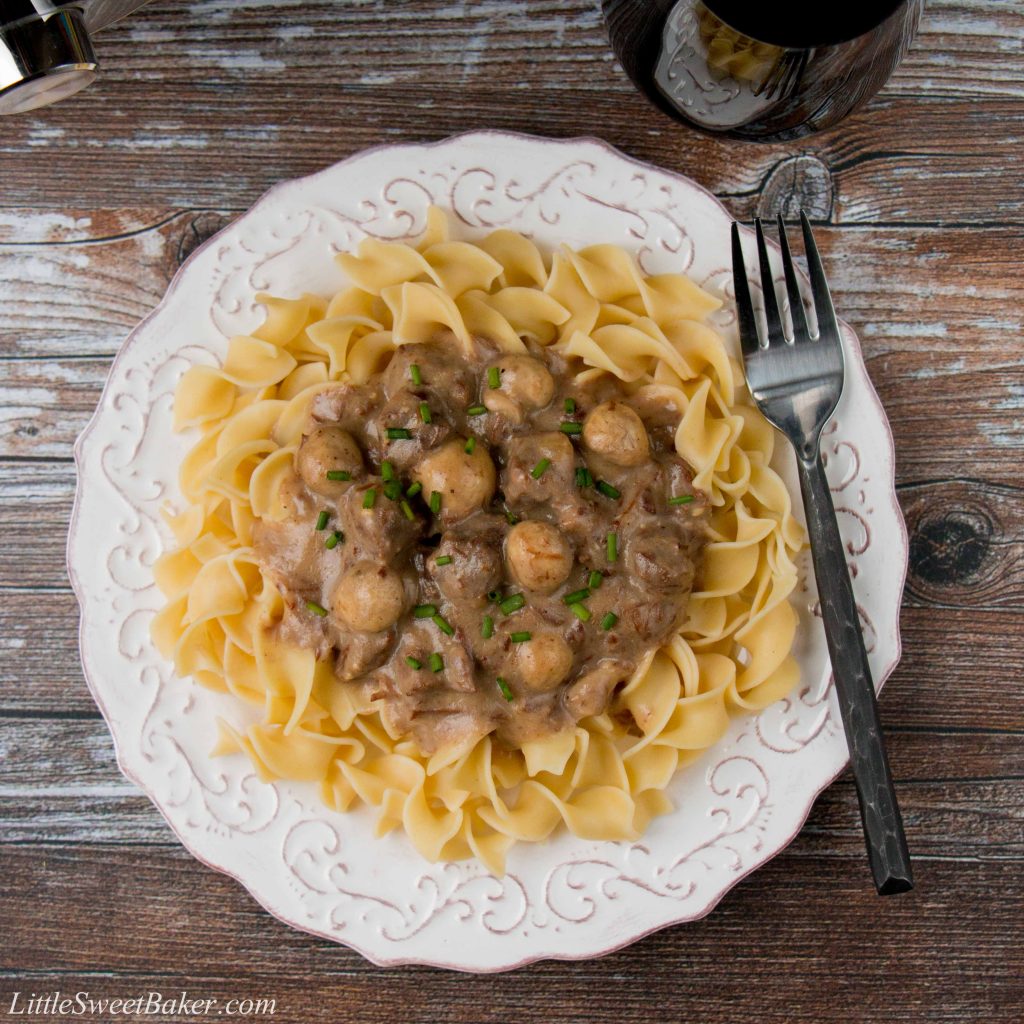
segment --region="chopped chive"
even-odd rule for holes
[[[394,480],[395,476],[393,464],[388,459],[381,462],[381,477],[383,481],[388,482]]]
[[[674,506],[689,504],[695,500],[694,495],[679,495],[681,496],[676,496],[669,499],[668,504]]]
[[[362,503],[362,509],[373,509],[375,502],[377,493],[375,488],[374,488],[367,491],[364,495]]]
[[[319,514],[316,521],[316,530],[321,531],[325,529],[329,521],[330,517],[329,512],[323,509]]]
[[[313,601],[306,601],[306,609],[320,617],[324,617],[328,614],[327,609],[318,603]]]
[[[410,430],[406,428],[400,428],[390,427],[385,430],[388,440],[406,440],[411,439],[412,435]]]
[[[521,643],[529,641],[532,639],[532,633],[529,631],[518,631],[510,633],[510,640],[514,643]]]
[[[570,605],[570,609],[579,620],[585,622],[591,618],[591,614],[587,607],[579,602],[574,604]]]
[[[421,402],[419,405],[419,409],[420,417],[423,423],[428,424],[432,423],[432,414],[429,405],[425,402]]]
[[[409,373],[412,383],[417,386],[422,385],[423,380],[420,368],[416,363],[409,365]]]
[[[507,616],[519,610],[525,606],[526,600],[522,594],[515,594],[506,598],[500,602],[499,607],[502,613]]]
[[[400,503],[401,510],[405,516],[410,521],[415,520],[415,513],[407,501],[403,499]]]
[[[432,615],[432,620],[437,627],[446,635],[450,637],[454,635],[455,630],[447,621],[444,617],[439,614]]]
[[[493,366],[488,369],[487,377],[488,385],[491,389],[498,389],[500,386],[500,369],[496,366]]]
[[[481,404],[474,404],[466,410],[468,416],[477,416],[486,414],[487,410],[485,406]]]
[[[514,695],[505,679],[499,676],[496,680],[499,690],[506,701],[511,702],[514,700]]]
[[[576,411],[576,403],[574,399],[569,397],[564,400],[564,410],[566,414],[573,415]]]
[[[406,491],[406,496],[410,498],[414,497],[422,491],[422,485],[419,481],[415,481]]]
[[[396,501],[402,496],[402,485],[400,481],[392,479],[385,483],[383,489],[383,493],[389,500]]]
[[[412,656],[408,656],[404,659],[408,665],[415,670],[420,670],[422,667],[422,662],[418,659]]]
[[[466,454],[473,454],[476,444],[476,437],[469,437],[464,446],[464,450]]]
[[[332,550],[340,543],[344,540],[344,535],[339,531],[334,531],[331,535],[325,542],[325,546],[328,550]]]
[[[344,470],[329,470],[326,474],[326,478],[331,481],[349,481],[353,478],[351,472]]]
[[[494,625],[493,618],[486,614],[483,618],[481,626],[481,635],[484,639],[488,639],[493,635],[494,629]]]
[[[600,624],[602,629],[606,631],[611,629],[615,625],[618,620],[618,616],[613,612],[608,612],[602,619]]]
[[[429,501],[429,506],[432,513],[436,515],[440,512],[442,500],[441,494],[437,491],[432,491]]]
[[[435,673],[442,671],[444,664],[442,656],[439,653],[435,652],[429,656],[428,663],[431,671]]]
[[[563,597],[563,602],[568,605],[576,604],[587,599],[591,596],[589,589],[585,588],[573,592]]]
[[[488,600],[493,603],[499,603],[501,600],[501,595],[500,591],[496,590],[491,590],[487,595]]]
[[[618,541],[616,533],[608,533],[606,539],[606,552],[608,563],[614,563],[618,559]]]
[[[560,431],[566,434],[573,435],[581,434],[583,429],[582,424],[576,422],[564,421],[559,426]]]
[[[535,480],[540,478],[550,466],[551,460],[545,457],[538,461],[538,462],[531,471],[531,475]]]
[[[503,504],[503,511],[508,523],[513,526],[517,524],[520,520],[507,504]]]
[[[417,605],[413,611],[414,617],[418,619],[426,618],[430,618],[437,613],[437,609],[435,605],[431,604],[424,604],[422,605]]]
[[[595,570],[590,572],[588,579],[588,588],[592,591],[599,589],[603,581],[604,577],[600,572]]]
[[[593,478],[588,468],[584,467],[576,468],[575,477],[575,482],[577,487],[584,488],[589,487],[593,485]]]
[[[621,496],[621,492],[612,485],[602,480],[598,480],[595,485],[596,489],[602,494],[611,499],[616,499]]]
[[[444,555],[445,556],[440,556],[435,559],[435,564],[438,566],[444,566],[449,564],[453,561],[452,556]]]

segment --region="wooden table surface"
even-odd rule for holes
[[[870,107],[831,132],[795,145],[753,146],[704,138],[668,121],[633,91],[609,53],[595,2],[298,2],[158,1],[98,37],[103,77],[82,96],[39,113],[0,121],[0,938],[0,1016],[11,1014],[11,995],[75,990],[116,997],[185,989],[196,997],[275,998],[277,1021],[526,1021],[1020,1022],[1024,1000],[1024,756],[1024,486],[1024,5],[1018,2],[931,1],[911,56]],[[379,971],[348,950],[291,930],[262,911],[240,886],[187,856],[148,801],[118,774],[110,738],[80,675],[76,609],[64,568],[64,541],[75,484],[71,445],[95,406],[112,356],[129,329],[156,304],[182,258],[277,181],[310,172],[374,143],[431,139],[486,126],[564,137],[597,133],[629,154],[693,176],[743,218],[806,206],[815,215],[839,311],[855,325],[896,438],[899,492],[911,536],[911,564],[902,617],[904,655],[881,704],[918,879],[914,894],[881,900],[872,893],[849,776],[825,792],[793,845],[731,892],[704,922],[667,929],[603,960],[544,963],[508,975],[476,978],[423,968]]]

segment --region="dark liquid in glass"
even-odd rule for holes
[[[602,0],[611,43],[625,71],[646,96],[673,117],[699,129],[745,139],[776,141],[798,138],[829,127],[870,99],[882,86],[903,57],[917,27],[924,0],[777,0]]]

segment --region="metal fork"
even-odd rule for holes
[[[817,326],[816,334],[811,335],[783,222],[779,215],[778,228],[794,338],[786,339],[761,220],[755,222],[767,333],[764,345],[760,342],[747,277],[738,223],[732,224],[732,259],[740,338],[749,391],[764,416],[789,439],[795,449],[826,638],[859,801],[870,864],[879,895],[903,892],[913,888],[910,859],[883,739],[872,679],[845,557],[819,449],[822,429],[836,408],[844,384],[844,360],[840,332],[822,265],[806,215],[800,214]]]

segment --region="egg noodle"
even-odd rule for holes
[[[424,236],[414,245],[366,238],[355,254],[335,257],[351,284],[330,298],[256,296],[267,310],[263,324],[250,335],[231,338],[222,367],[194,366],[185,373],[175,395],[175,428],[199,434],[179,470],[185,510],[166,516],[177,545],[156,562],[155,579],[168,601],[152,623],[155,642],[180,675],[239,698],[239,726],[221,721],[214,755],[247,753],[261,779],[318,782],[324,802],[340,812],[362,802],[378,809],[377,834],[402,826],[416,849],[429,861],[476,857],[500,875],[511,844],[545,840],[562,822],[578,836],[596,840],[636,840],[650,820],[673,807],[664,792],[675,772],[719,740],[733,712],[756,712],[790,692],[799,675],[791,650],[798,618],[788,600],[798,578],[793,558],[804,540],[785,485],[770,466],[775,437],[769,423],[749,404],[741,373],[719,334],[703,321],[721,303],[681,274],[645,275],[630,254],[611,244],[545,254],[522,235],[499,229],[475,244],[450,240],[446,215],[432,207]],[[468,353],[479,335],[511,352],[523,352],[525,337],[577,359],[580,376],[608,373],[677,407],[681,416],[674,443],[712,503],[710,533],[684,625],[670,643],[647,656],[604,713],[512,751],[487,736],[424,757],[408,737],[389,735],[372,703],[366,705],[310,650],[284,645],[268,629],[283,616],[283,598],[257,562],[252,544],[255,521],[284,515],[278,487],[290,473],[315,395],[341,381],[366,382],[402,344],[430,342],[442,332],[454,334]]]

